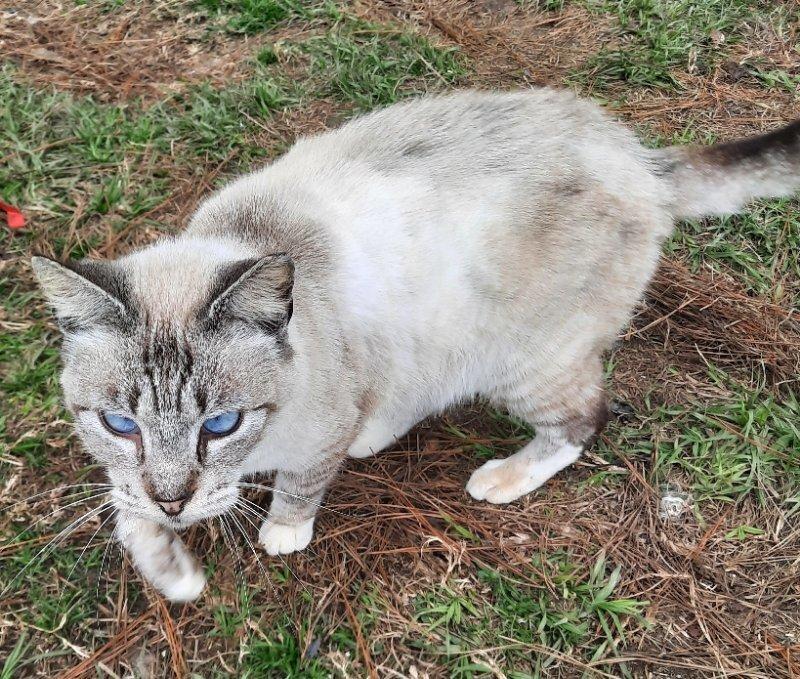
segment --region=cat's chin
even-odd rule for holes
[[[232,509],[235,503],[231,501],[230,505],[216,508],[212,510],[195,512],[185,517],[171,517],[163,516],[159,522],[163,525],[177,531],[185,530],[205,520],[223,516],[229,513]]]

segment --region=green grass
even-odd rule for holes
[[[103,556],[105,544],[86,545],[95,528],[86,529],[87,534],[79,540],[57,539],[56,535],[85,511],[90,503],[66,510],[69,518],[61,519],[46,527],[41,524],[26,530],[23,526],[11,524],[12,535],[3,536],[3,545],[7,546],[39,537],[56,539],[52,546],[47,542],[21,546],[14,550],[4,551],[0,558],[0,591],[7,587],[15,591],[25,591],[32,605],[19,609],[16,614],[27,623],[46,633],[89,623],[95,611],[97,591],[92,585]],[[105,535],[97,537],[109,538]]]
[[[16,676],[16,670],[21,664],[26,652],[28,645],[27,636],[23,634],[18,640],[7,656],[0,671],[0,679],[12,679]]]
[[[587,574],[562,551],[537,557],[535,565],[537,570],[546,572],[557,591],[548,591],[543,584],[539,589],[518,582],[494,570],[480,569],[477,574],[479,588],[462,582],[440,585],[415,599],[416,619],[439,643],[433,644],[424,639],[414,643],[446,664],[450,676],[467,678],[489,676],[492,665],[501,666],[510,677],[545,677],[557,654],[563,653],[587,660],[600,660],[617,654],[617,646],[627,638],[630,627],[639,628],[644,624],[642,614],[648,602],[613,596],[621,580],[621,569],[617,567],[608,572],[605,556],[601,552]],[[484,654],[494,659],[491,663],[480,661],[482,648],[495,649]],[[589,656],[584,655],[587,647],[593,649]],[[541,652],[541,648],[549,649],[553,653]]]
[[[43,431],[26,427],[24,423],[30,424],[63,416],[61,409],[58,382],[60,363],[57,349],[43,340],[46,336],[43,325],[37,324],[17,332],[6,331],[0,332],[0,398],[3,414],[0,418],[0,452],[9,457],[23,459],[33,468],[44,468],[47,464],[47,434]],[[0,479],[7,473],[6,464],[0,457]],[[5,286],[0,286],[0,295],[4,294]]]
[[[271,29],[291,18],[299,18],[307,20],[313,20],[321,16],[337,16],[339,12],[336,2],[323,0],[198,0],[197,7],[206,11],[210,15],[217,18],[224,31],[235,34],[255,35]]]
[[[617,22],[615,45],[601,50],[587,61],[576,75],[576,80],[602,90],[613,84],[625,83],[629,86],[675,89],[681,85],[677,73],[707,74],[724,53],[728,46],[742,39],[742,30],[748,22],[763,20],[768,17],[773,24],[789,21],[781,7],[774,11],[767,3],[756,0],[585,0],[584,4],[596,12],[614,16]]]
[[[616,451],[623,451],[626,456],[648,460],[648,480],[655,487],[676,481],[698,501],[733,502],[751,495],[763,503],[768,499],[791,508],[800,498],[800,400],[791,395],[779,402],[770,394],[731,386],[730,400],[709,403],[702,402],[648,409],[646,419],[630,424],[614,426],[607,437],[614,441],[612,449],[600,444],[598,451],[601,456],[614,456]]]
[[[687,256],[696,271],[701,264],[715,264],[734,275],[745,288],[776,302],[797,306],[800,302],[800,286],[796,285],[787,290],[782,281],[800,281],[800,259],[795,255],[800,249],[800,203],[796,200],[782,199],[757,202],[741,214],[723,218],[682,223],[666,247],[669,253]]]
[[[178,163],[190,167],[198,156],[210,163],[223,161],[236,151],[241,162],[250,164],[265,152],[249,140],[259,120],[268,119],[273,113],[296,102],[289,84],[259,71],[246,82],[223,89],[201,85],[150,107],[135,101],[122,105],[101,104],[88,97],[76,97],[56,91],[34,91],[17,80],[11,67],[0,70],[0,96],[6,104],[0,114],[0,154],[11,158],[0,167],[0,183],[3,199],[27,209],[33,217],[44,218],[53,226],[65,226],[83,208],[81,223],[95,217],[112,217],[111,223],[119,224],[153,208],[169,195],[169,167]],[[5,231],[1,238],[11,242]]]
[[[544,11],[550,11],[557,12],[563,10],[567,0],[514,0],[520,6],[527,9],[532,9]]]
[[[329,83],[329,94],[355,105],[358,110],[368,110],[393,103],[402,97],[417,92],[427,84],[438,87],[453,84],[466,73],[463,63],[455,49],[437,47],[421,36],[390,25],[385,26],[348,19],[329,33],[307,40],[301,49],[313,57],[313,69]]]
[[[770,69],[762,70],[758,68],[752,68],[751,72],[764,86],[767,90],[784,90],[795,95],[800,99],[800,74],[793,75],[782,69]]]
[[[287,617],[272,627],[263,638],[248,643],[240,667],[242,679],[327,679],[331,673],[316,659],[304,659],[295,633]]]
[[[350,14],[339,2],[300,2],[296,0],[245,0],[239,3],[228,0],[201,0],[200,5],[223,19],[227,31],[251,34],[261,33],[290,18],[302,18],[320,27],[318,34],[293,45],[283,45],[284,49],[296,49],[312,58],[312,72],[323,85],[317,88],[316,96],[333,96],[363,111],[395,102],[401,97],[431,86],[453,85],[466,73],[465,65],[455,49],[436,46],[424,37],[396,25],[363,21]],[[277,62],[275,48],[271,46],[259,50],[256,61],[265,67]]]
[[[235,33],[254,34],[271,28],[292,15],[295,3],[291,3],[284,0],[214,0],[199,0],[198,5],[218,15],[226,15],[233,13],[225,22],[224,27],[229,31]]]

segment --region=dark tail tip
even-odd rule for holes
[[[719,144],[703,149],[702,154],[705,160],[724,166],[736,164],[750,160],[756,160],[767,155],[783,155],[787,156],[800,155],[800,119],[790,124],[769,133],[741,140]],[[800,157],[796,159],[800,165]]]

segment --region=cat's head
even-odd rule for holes
[[[116,261],[84,261],[65,264],[37,256],[32,262],[33,269],[55,313],[64,336],[62,384],[66,403],[74,417],[78,433],[89,452],[107,468],[117,506],[169,526],[182,527],[229,510],[237,497],[242,465],[290,390],[293,360],[289,328],[292,312],[293,262],[282,254],[253,259],[233,246],[167,241]]]

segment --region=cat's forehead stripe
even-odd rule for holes
[[[151,389],[153,406],[156,411],[180,410],[182,406],[182,395],[193,373],[195,361],[191,345],[180,329],[165,323],[157,322],[155,323],[145,323],[142,340],[142,369]]]

